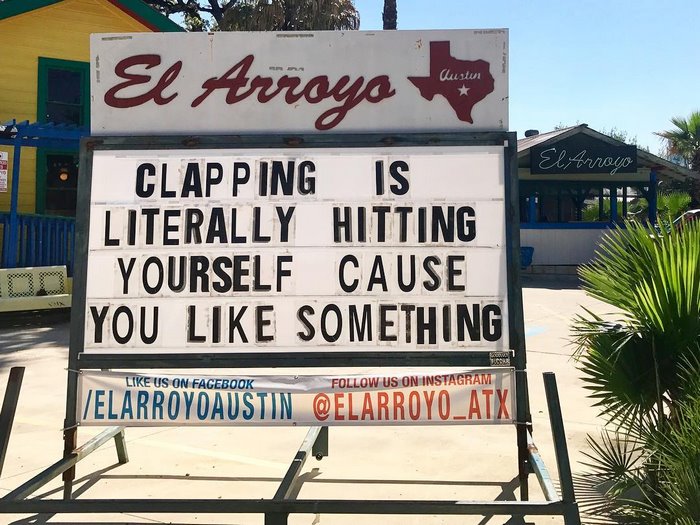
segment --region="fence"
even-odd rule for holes
[[[74,257],[75,235],[75,219],[71,217],[49,216],[26,214],[17,214],[17,240],[13,247],[10,237],[10,213],[0,211],[0,236],[2,248],[0,254],[0,268],[31,267],[44,266],[65,265],[69,276],[72,275]]]

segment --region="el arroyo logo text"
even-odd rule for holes
[[[189,104],[194,108],[206,102],[211,94],[220,90],[225,92],[225,102],[229,106],[253,97],[262,105],[278,97],[290,105],[295,105],[303,99],[309,104],[317,104],[329,99],[339,103],[320,114],[314,123],[317,130],[324,131],[336,127],[351,110],[363,102],[376,104],[397,94],[388,75],[378,75],[367,80],[364,76],[353,78],[346,74],[332,82],[327,75],[318,75],[306,80],[297,76],[283,75],[276,79],[263,75],[248,76],[254,62],[254,55],[248,55],[221,75],[206,80],[201,84],[202,92]],[[471,109],[494,90],[494,80],[489,71],[489,64],[483,60],[469,61],[455,59],[450,54],[450,42],[430,42],[430,68],[428,77],[407,77],[419,89],[422,97],[430,101],[438,94],[446,98],[460,120],[472,123]],[[161,56],[156,54],[141,54],[127,57],[118,62],[114,69],[115,76],[125,80],[113,86],[104,94],[105,104],[115,108],[133,108],[152,101],[158,105],[167,105],[179,96],[176,84],[183,66],[182,60],[176,61],[161,73],[147,71],[161,66]],[[138,85],[144,90],[139,92]]]

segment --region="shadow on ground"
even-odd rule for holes
[[[373,484],[396,485],[499,486],[501,490],[495,501],[515,501],[518,488],[518,477],[506,482],[470,481],[436,480],[373,479],[329,478],[325,479],[317,477],[322,473],[317,467],[299,477],[290,498],[295,500],[304,484],[326,483],[337,484]],[[283,480],[278,477],[237,477],[158,475],[124,475],[107,473],[120,465],[115,464],[89,474],[75,481],[74,497],[78,498],[100,481],[109,479],[130,480],[150,480],[163,479],[189,481],[273,482],[278,483]],[[12,522],[12,525],[34,525],[50,523],[55,514],[39,514]],[[504,525],[536,525],[531,522],[527,522],[521,517],[512,516]],[[39,494],[36,498],[45,498],[51,496],[55,496],[62,491],[58,488]],[[488,525],[495,516],[485,516],[477,525]],[[92,521],[94,522],[80,522],[84,525],[105,525],[114,521],[106,522]],[[172,525],[184,525],[191,522],[179,522],[168,522]],[[118,522],[124,525],[134,525],[142,522]],[[196,523],[202,525],[207,525],[197,518]]]
[[[577,275],[533,274],[521,274],[521,283],[523,288],[534,288],[558,290],[567,289],[573,290],[581,288],[581,282]]]
[[[20,364],[23,360],[22,353],[28,351],[44,348],[62,348],[67,350],[69,342],[70,310],[61,310],[43,311],[20,313],[0,313],[0,371],[12,365]]]

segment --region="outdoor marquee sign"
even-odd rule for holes
[[[92,35],[91,45],[92,131],[96,139],[81,165],[90,165],[80,180],[89,187],[82,197],[86,230],[83,245],[87,261],[75,295],[80,329],[75,337],[73,369],[125,369],[183,367],[238,368],[242,366],[378,366],[396,378],[407,377],[388,367],[420,362],[433,374],[438,366],[512,366],[516,322],[511,315],[513,266],[508,219],[514,138],[508,135],[507,34],[506,29],[441,31],[152,34]],[[80,399],[70,411],[85,423],[103,407],[81,376]],[[401,134],[400,144],[377,142],[376,132]],[[327,386],[323,396],[339,392]]]
[[[91,44],[92,134],[97,135],[294,132],[362,132],[491,131],[508,129],[508,78],[507,29],[486,30],[343,32],[228,32],[175,34],[155,33],[92,35]]]
[[[562,488],[560,499],[531,437],[521,294],[518,281],[517,135],[508,131],[507,30],[92,35],[91,43],[91,136],[82,140],[63,458],[0,500],[0,513],[113,512],[263,513],[269,525],[287,525],[289,513],[512,515],[564,515],[566,525],[580,525],[554,376],[544,378]],[[520,500],[508,502],[296,499],[304,460],[328,456],[328,426],[359,425],[495,425],[515,426]],[[76,462],[113,437],[120,464],[128,461],[123,426],[309,425],[306,436],[272,499],[72,499]],[[21,501],[60,473],[63,477],[63,499]],[[547,502],[529,502],[528,475],[536,472]],[[79,425],[110,426],[79,447]]]
[[[91,46],[92,131],[97,140],[85,153],[82,197],[86,267],[77,269],[77,323],[72,362],[75,370],[202,367],[281,366],[406,366],[409,353],[422,364],[435,366],[512,366],[514,323],[510,313],[513,276],[507,218],[513,137],[507,134],[507,33],[506,29],[437,31],[92,35]],[[68,411],[84,422],[101,410],[82,376],[79,399]],[[367,132],[398,133],[405,138],[397,145],[379,141]],[[411,132],[443,134],[419,137]],[[198,133],[194,143],[183,136]],[[291,143],[283,133],[297,134]]]
[[[505,350],[509,349],[505,225],[503,147],[437,147],[426,148],[324,149],[262,151],[228,150],[97,151],[93,156],[86,288],[84,353],[140,354],[146,352],[181,354],[242,351],[277,352],[360,350],[437,350],[474,349]]]
[[[192,377],[186,388],[173,388],[174,377],[131,373],[121,376],[83,370],[79,379],[76,422],[95,424],[153,425],[172,424],[320,424],[315,401],[334,403],[334,415],[325,424],[495,423],[513,420],[515,398],[510,339],[506,155],[504,145],[466,145],[461,141],[451,145],[273,148],[97,148],[90,153],[89,190],[80,197],[86,204],[86,265],[79,283],[81,331],[77,363],[107,357],[121,369],[138,369],[149,356],[157,356],[162,368],[216,354],[234,364],[239,356],[254,355],[258,359],[313,355],[319,365],[347,367],[353,355],[391,354],[398,365],[407,353],[445,354],[463,367],[454,373],[459,382],[434,383],[441,373],[434,367],[414,376],[396,369],[384,369],[382,388],[364,388],[368,376],[358,379],[360,388],[350,387],[342,376],[278,376],[249,381],[250,388],[212,388]],[[507,366],[487,373],[467,370],[470,354],[489,355],[487,363]],[[223,375],[212,384],[234,384]],[[267,401],[269,419],[258,418]],[[243,418],[242,402],[251,410],[249,419]]]

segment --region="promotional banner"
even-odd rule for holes
[[[508,34],[506,29],[477,30],[395,31],[247,32],[99,34],[91,36],[91,130],[94,135],[119,134],[172,134],[223,133],[473,131],[508,130]]]
[[[406,350],[509,350],[508,329],[503,148],[494,146],[435,147],[411,148],[346,148],[266,151],[222,150],[97,151],[93,155],[85,313],[84,353],[119,353],[125,358],[149,352],[174,354],[243,351],[265,352]]]
[[[79,376],[78,423],[85,425],[157,426],[218,425],[293,426],[448,424],[494,424],[513,423],[515,411],[514,372],[509,368],[488,368],[484,369],[413,371],[386,370],[376,374],[351,375],[221,376],[144,373],[82,371]]]

